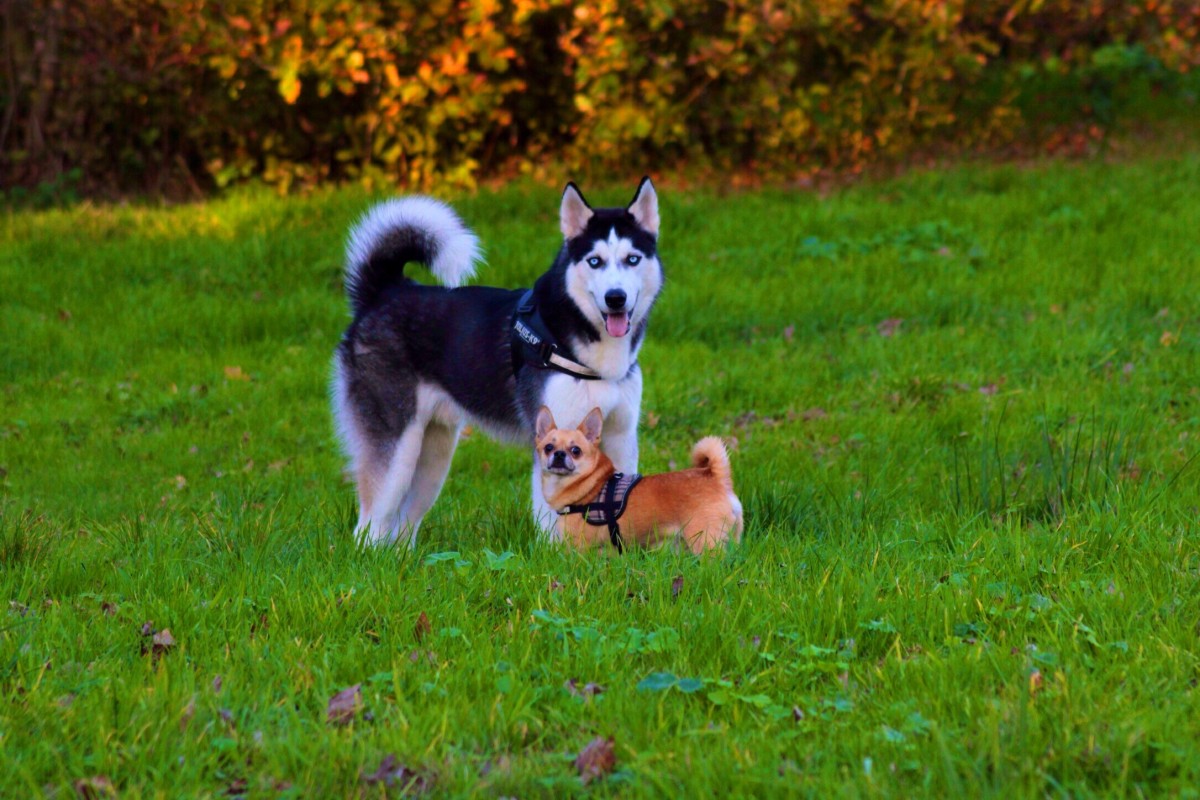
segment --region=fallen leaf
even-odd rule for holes
[[[352,721],[362,707],[362,700],[360,688],[362,684],[356,684],[334,695],[328,702],[327,713],[327,723],[333,725],[346,725]]]
[[[180,718],[180,730],[185,731],[196,710],[195,697],[193,696],[188,702],[181,713]]]
[[[98,800],[102,798],[116,797],[116,791],[110,779],[102,774],[90,777],[78,779],[73,784],[76,794],[83,800]]]
[[[107,616],[115,616],[118,607],[113,603],[105,600],[101,605],[102,612]]]
[[[370,773],[361,773],[361,781],[369,785],[382,784],[388,788],[399,787],[402,793],[409,794],[424,794],[429,788],[429,781],[425,776],[398,762],[394,754],[387,754],[381,761],[377,769]]]
[[[653,412],[648,412],[646,416],[646,428],[656,428],[660,420],[660,416]]]
[[[597,737],[590,742],[578,755],[574,763],[584,785],[595,779],[600,778],[612,772],[616,764],[616,759],[614,749],[614,741],[612,737],[607,738]]]
[[[230,782],[223,794],[228,797],[242,797],[248,792],[248,781],[244,778],[238,778]]]
[[[286,458],[268,463],[268,472],[276,472],[281,470],[290,464],[291,458]]]
[[[152,636],[153,646],[152,651],[155,655],[160,656],[164,654],[176,645],[176,641],[169,630],[165,628]]]
[[[414,626],[414,637],[418,643],[423,641],[427,635],[432,632],[432,626],[425,612],[422,610]]]
[[[591,697],[601,694],[605,691],[605,687],[599,684],[592,682],[586,683],[584,686],[580,687],[577,679],[572,678],[564,682],[564,687],[572,696],[584,698]]]
[[[1029,692],[1031,696],[1036,695],[1042,688],[1044,681],[1043,676],[1040,670],[1034,669],[1029,676]]]
[[[221,676],[218,673],[213,679],[211,684],[212,692],[215,694],[220,693],[222,689],[223,683]]]
[[[979,393],[988,396],[992,396],[996,394],[998,390],[996,383],[989,383],[979,387]]]
[[[557,591],[563,589],[563,584],[559,582],[555,579],[551,579],[549,587],[550,591]]]
[[[224,369],[224,373],[227,378],[231,380],[241,381],[245,382],[251,379],[249,375],[244,372],[240,366],[226,366]]]
[[[801,417],[805,422],[826,418],[828,413],[821,407],[813,407],[802,412]]]
[[[1168,330],[1165,330],[1162,334],[1159,340],[1161,345],[1164,347],[1171,347],[1179,342],[1179,335]]]
[[[58,311],[58,318],[62,321],[69,321],[72,317],[72,313],[68,310],[61,307]]]
[[[684,584],[684,577],[681,575],[676,575],[672,581],[671,588],[671,595],[673,600],[679,596]]]
[[[898,333],[904,321],[902,318],[887,318],[878,323],[876,327],[878,335],[885,338],[890,338]]]

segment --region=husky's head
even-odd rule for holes
[[[644,177],[633,199],[626,208],[592,208],[574,183],[569,183],[563,194],[560,211],[560,225],[565,240],[567,292],[579,309],[605,338],[619,339],[628,335],[644,320],[662,286],[662,273],[657,254],[659,219],[657,195],[649,178]]]

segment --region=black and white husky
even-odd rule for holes
[[[402,539],[412,546],[421,520],[434,503],[447,476],[461,429],[469,422],[497,438],[532,448],[537,410],[546,405],[560,425],[575,427],[596,406],[603,411],[603,449],[621,472],[637,472],[637,430],[643,381],[637,358],[650,312],[664,279],[657,252],[659,221],[657,196],[649,179],[645,177],[627,208],[591,208],[573,183],[566,186],[559,211],[564,242],[551,268],[527,291],[461,285],[471,277],[480,254],[477,239],[449,206],[431,198],[414,196],[387,201],[371,209],[351,231],[347,251],[346,287],[354,317],[335,353],[332,392],[334,417],[356,481],[360,506],[356,535],[379,544]],[[553,537],[555,515],[543,499],[536,459],[532,469],[533,515],[545,534]],[[408,262],[427,264],[442,286],[420,285],[403,274]]]

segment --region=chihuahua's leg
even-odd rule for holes
[[[542,472],[536,452],[533,456],[532,485],[532,508],[534,520],[544,540],[552,542],[561,541],[561,535],[557,525],[557,513],[550,506],[543,496],[542,483]]]

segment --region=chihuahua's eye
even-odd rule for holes
[[[642,257],[639,255],[634,254],[630,254],[625,258],[626,263],[630,266],[636,266],[640,261]]]
[[[574,446],[570,449],[570,453],[573,458],[579,458],[582,452],[578,446]]]
[[[599,268],[603,262],[601,258],[597,256],[592,256],[587,259],[588,265],[593,268]]]
[[[551,454],[554,449],[554,445],[547,443],[543,449],[546,454]]]

